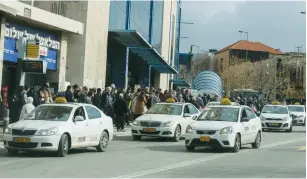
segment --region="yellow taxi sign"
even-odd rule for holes
[[[280,105],[280,102],[278,101],[273,101],[272,104],[275,105]]]
[[[58,97],[55,99],[55,103],[67,103],[67,100],[63,97]]]
[[[231,105],[232,104],[230,100],[227,98],[223,98],[220,103],[222,105]]]
[[[300,105],[300,103],[298,102],[296,102],[295,105]]]

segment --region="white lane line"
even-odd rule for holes
[[[232,155],[237,155],[241,153],[245,153],[249,152],[258,151],[256,150],[240,150],[238,154],[234,153],[219,154],[208,157],[206,157],[199,159],[183,162],[178,164],[170,165],[158,168],[156,168],[139,172],[136,172],[131,174],[115,177],[114,179],[120,178],[124,178],[128,179],[130,178],[134,178],[151,174],[160,172],[174,169],[191,165],[208,161],[224,157]],[[277,146],[295,142],[303,140],[307,140],[305,138],[301,138],[299,139],[293,140],[289,140],[282,142],[275,143],[261,147],[258,150],[260,150],[264,148],[269,148]]]

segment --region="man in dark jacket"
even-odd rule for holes
[[[101,92],[102,92],[101,88],[99,88],[98,87],[97,92],[94,96],[93,101],[93,106],[94,104],[97,108],[102,109],[102,103],[101,105],[102,101],[102,96]]]
[[[68,102],[74,102],[73,98],[72,87],[73,86],[68,85],[66,90],[65,93],[65,97],[67,101]]]
[[[117,131],[123,131],[124,129],[124,125],[126,113],[127,115],[129,111],[128,112],[128,107],[127,102],[122,98],[124,97],[122,93],[121,94],[120,92],[119,97],[115,102],[114,105],[114,109],[116,116],[116,123]]]

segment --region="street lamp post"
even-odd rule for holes
[[[247,42],[248,40],[248,32],[244,31],[240,31],[242,30],[238,31],[240,33],[245,33],[247,36]],[[248,53],[248,48],[246,46],[246,61],[247,63]]]

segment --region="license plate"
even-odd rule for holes
[[[279,126],[279,123],[271,123],[271,126]]]
[[[29,143],[30,142],[30,138],[16,137],[15,139],[14,137],[14,142],[19,143]]]
[[[208,136],[201,136],[200,139],[201,142],[209,142],[210,141],[210,137]]]
[[[144,128],[143,131],[146,132],[156,132],[156,129],[154,128]]]

